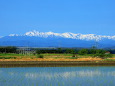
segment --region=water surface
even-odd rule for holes
[[[112,67],[26,67],[8,68],[0,68],[0,86],[115,86],[115,68],[114,66]]]

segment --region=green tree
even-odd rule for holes
[[[9,46],[7,47],[0,47],[0,52],[3,53],[16,53],[17,48],[13,46]]]
[[[105,54],[106,51],[101,49],[97,49],[96,52],[96,54]]]
[[[96,49],[90,49],[89,52],[91,54],[96,54]]]
[[[75,49],[67,49],[66,48],[65,53],[75,54],[76,53]]]
[[[60,48],[58,48],[57,51],[57,53],[62,53],[62,49]]]
[[[78,54],[83,55],[88,54],[88,49],[80,49],[82,50],[78,51]]]
[[[36,54],[41,54],[41,50],[36,50]]]

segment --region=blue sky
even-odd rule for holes
[[[86,34],[90,34],[107,35],[115,35],[115,4],[115,0],[0,0],[0,36],[3,36],[11,34],[11,33],[22,34],[28,31],[33,30],[37,30],[42,32],[46,32],[49,31],[61,33],[64,32],[69,32]]]

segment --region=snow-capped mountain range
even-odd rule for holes
[[[34,30],[32,31],[26,32],[26,33],[22,35],[15,34],[11,34],[8,36],[30,36],[43,37],[45,38],[50,37],[56,37],[69,38],[74,39],[87,40],[94,40],[98,41],[104,39],[104,38],[109,39],[115,40],[115,35],[113,36],[100,35],[90,34],[81,34],[79,33],[77,34],[69,32],[64,33],[60,33],[48,32],[41,32]]]
[[[115,46],[115,36],[98,35],[94,34],[83,34],[77,33],[79,34],[69,32],[63,33],[46,32],[41,32],[34,30],[32,31],[27,32],[24,34],[11,34],[8,36],[1,36],[0,39],[0,46],[23,46],[38,47],[87,47],[96,46],[102,48],[107,47],[111,47]]]

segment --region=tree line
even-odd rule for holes
[[[0,47],[0,53],[16,53],[17,52],[17,48],[13,46],[8,46],[6,47]]]
[[[115,49],[107,49],[109,50],[101,49],[92,48],[86,49],[88,48],[84,49],[70,48],[62,48],[50,49],[46,48],[48,49],[38,49],[40,48],[34,49],[32,47],[32,50],[37,51],[35,52],[39,54],[50,53],[57,53],[62,54],[60,53],[64,54],[62,53],[69,54],[78,54],[82,55],[87,54],[100,54],[98,53],[103,54],[107,52],[107,51],[111,53],[111,54],[115,54]],[[8,46],[6,47],[0,47],[0,53],[17,53],[17,50],[18,48],[14,46]]]
[[[94,54],[99,53],[103,54],[107,52],[107,50],[99,49],[71,49],[69,48],[65,49],[60,48],[56,49],[38,49],[37,48],[36,53],[40,54],[47,53],[58,53],[62,54],[60,53],[73,54],[78,54],[82,55],[87,54]]]
[[[57,53],[61,54],[62,53],[69,54],[73,54],[72,57],[76,57],[78,53],[80,55],[85,55],[90,54],[90,56],[95,57],[99,57],[103,59],[112,57],[111,51],[110,53],[109,51],[102,49],[79,49],[81,50],[73,49],[65,49],[57,48],[59,49],[51,50],[36,50],[36,52],[38,55],[46,53]]]

